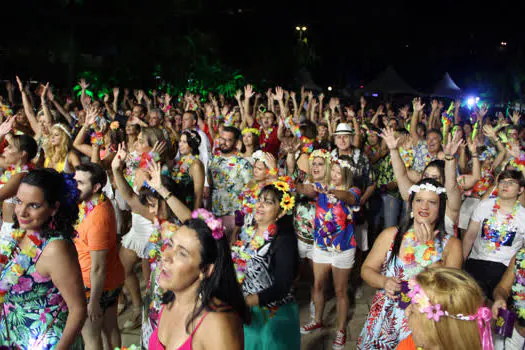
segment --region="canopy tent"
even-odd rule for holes
[[[322,91],[322,88],[317,85],[313,80],[311,73],[307,70],[303,69],[299,72],[299,76],[297,78],[297,82],[302,86],[304,86],[305,90],[308,90],[320,92]]]
[[[420,93],[414,89],[403,80],[391,65],[384,72],[379,75],[376,79],[369,83],[365,85],[363,91],[370,92],[370,93],[377,92],[389,94],[421,95]]]
[[[436,85],[431,96],[440,97],[457,98],[461,94],[461,90],[455,82],[453,81],[448,72],[444,76],[442,80]]]

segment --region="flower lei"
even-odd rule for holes
[[[160,220],[157,216],[154,219],[154,230],[150,236],[149,241],[152,245],[150,250],[148,254],[149,258],[148,260],[152,271],[154,271],[156,265],[160,259],[161,253],[165,250],[167,241],[178,229],[180,227],[174,223],[168,222],[166,227],[162,227],[166,221]],[[162,236],[160,232],[164,232],[165,239],[161,241]]]
[[[331,157],[331,153],[325,149],[317,149],[310,154],[309,159],[311,161],[313,161],[314,158],[322,158],[326,161],[330,161]]]
[[[402,147],[399,148],[399,153],[404,163],[406,168],[408,169],[412,166],[414,159],[414,153],[412,148],[406,149]]]
[[[23,172],[27,172],[33,169],[33,166],[30,164],[26,164],[21,167],[19,166],[10,165],[7,169],[5,169],[1,177],[0,178],[0,184],[6,184],[11,178],[13,176],[19,173]]]
[[[79,215],[77,220],[74,226],[76,230],[87,216],[90,212],[91,212],[100,204],[105,201],[105,197],[104,193],[101,193],[97,196],[96,196],[89,201],[85,202],[85,201],[80,204],[79,205]]]
[[[11,108],[7,105],[0,102],[0,111],[3,117],[9,117],[13,115],[13,112]]]
[[[522,248],[517,252],[515,266],[514,265],[515,278],[514,282],[512,286],[512,297],[515,311],[516,311],[520,319],[525,320],[525,248]]]
[[[91,143],[92,145],[103,146],[104,144],[104,135],[103,133],[99,131],[100,132],[95,132],[91,133]]]
[[[483,226],[483,234],[482,236],[485,240],[485,248],[491,252],[496,252],[500,250],[501,246],[509,242],[516,233],[515,231],[509,231],[509,226],[516,215],[519,208],[519,202],[517,201],[510,214],[506,214],[504,219],[501,221],[496,219],[498,211],[501,207],[499,198],[497,198],[492,210],[492,214]]]
[[[11,291],[12,287],[18,284],[20,277],[24,275],[34,259],[39,256],[44,242],[37,232],[32,233],[28,235],[32,243],[30,246],[23,249],[19,249],[18,245],[26,234],[25,230],[16,229],[10,235],[4,236],[0,242],[0,275],[1,275],[6,265],[15,253],[15,251],[20,250],[15,258],[12,266],[5,274],[0,281],[0,304],[4,302],[5,295]]]
[[[198,159],[198,155],[194,156],[195,155],[184,155],[186,156],[182,156],[175,166],[172,175],[173,178],[176,183],[180,183],[186,174],[188,174],[190,168],[194,162]]]
[[[266,148],[267,144],[268,140],[269,141],[272,134],[274,130],[274,127],[270,127],[267,132],[261,128],[261,134],[263,135],[263,139],[260,145],[261,149],[262,149]]]
[[[232,248],[232,258],[236,270],[236,274],[239,284],[242,284],[245,278],[248,263],[256,254],[259,249],[273,238],[277,232],[277,228],[276,224],[270,224],[262,236],[256,235],[256,230],[257,226],[250,226],[245,229],[245,234],[247,235],[246,240],[238,239]]]
[[[413,276],[420,272],[424,268],[440,260],[441,258],[441,254],[443,249],[441,245],[436,245],[435,240],[429,240],[423,244],[417,240],[414,229],[412,228],[404,235],[405,243],[404,252],[402,259],[405,264],[405,269],[408,273],[405,275]]]
[[[422,190],[435,192],[435,193],[439,195],[443,193],[446,193],[446,189],[443,187],[437,187],[429,183],[422,183],[424,184],[416,185],[412,185],[409,189],[408,191],[409,195],[413,193],[416,193]]]

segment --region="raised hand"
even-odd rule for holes
[[[55,97],[51,89],[47,90],[47,97],[50,101],[54,101],[54,97]]]
[[[367,104],[367,102],[365,98],[363,97],[365,96],[361,96],[360,99],[360,106],[362,110],[364,110]]]
[[[486,104],[482,104],[481,108],[477,111],[480,119],[483,119],[488,112],[488,106]]]
[[[422,112],[425,106],[426,105],[421,103],[421,98],[420,98],[417,97],[413,99],[413,110],[416,112]]]
[[[345,107],[345,111],[344,113],[347,117],[347,118],[351,119],[355,117],[356,115],[352,107]]]
[[[213,115],[214,112],[213,111],[214,109],[212,104],[211,103],[207,103],[203,106],[205,106],[205,111],[207,116]]]
[[[334,98],[330,98],[329,103],[328,105],[330,110],[334,111],[337,105],[336,99]]]
[[[110,98],[109,99],[109,95],[106,93],[105,95],[104,93],[103,101],[104,103],[108,103]]]
[[[116,99],[119,94],[119,87],[114,87],[113,90],[113,95],[115,99]]]
[[[154,146],[152,150],[152,152],[161,155],[166,151],[167,147],[167,146],[165,141],[157,141]]]
[[[491,139],[496,139],[497,137],[496,133],[494,129],[491,125],[485,124],[483,127],[483,134]]]
[[[237,90],[234,96],[237,101],[240,101],[241,100],[242,92],[241,90]]]
[[[457,99],[454,101],[454,106],[456,110],[460,108],[461,104],[461,100]]]
[[[453,138],[451,134],[448,134],[447,144],[445,145],[444,149],[444,153],[447,155],[451,156],[455,155],[458,149],[463,142],[464,144],[464,140],[461,139],[461,137],[460,133],[456,133]]]
[[[512,115],[511,120],[514,123],[512,124],[518,125],[521,117],[521,113],[520,115],[519,111],[514,111]]]
[[[20,92],[24,92],[24,87],[22,82],[19,77],[20,76],[16,76],[16,79]]]
[[[477,150],[479,145],[478,138],[474,138],[474,140],[470,139],[472,138],[467,138],[467,145],[471,155],[476,154],[478,154]]]
[[[161,166],[160,162],[152,162],[148,161],[147,165],[148,165],[147,171],[150,175],[150,179],[148,180],[147,181],[148,185],[158,192],[163,187],[162,182],[162,175]]]
[[[47,84],[43,86],[43,89],[41,95],[41,100],[44,101],[47,94],[47,92],[49,89],[49,81]]]
[[[438,108],[438,101],[437,99],[433,99],[431,102],[431,109],[433,110],[437,110]]]
[[[10,132],[11,132],[13,125],[15,121],[15,116],[12,116],[7,119],[7,120],[0,124],[0,138],[5,136],[6,135]]]
[[[279,101],[283,100],[284,94],[284,92],[282,88],[280,87],[276,87],[275,90],[276,94],[275,92],[274,99],[275,99]]]
[[[171,94],[166,93],[164,96],[164,102],[165,106],[166,106],[170,105],[171,99],[172,101],[172,96],[169,95]]]
[[[85,121],[85,125],[94,125],[96,122],[98,115],[99,112],[97,108],[93,107],[88,107],[88,109],[86,111]]]
[[[91,84],[88,84],[84,78],[81,78],[79,82],[79,84],[82,89],[82,90],[86,90],[90,85]]]
[[[382,133],[379,135],[384,141],[389,149],[392,150],[397,149],[399,142],[400,138],[396,138],[395,135],[394,129],[390,128],[386,127],[388,128],[383,129]]]
[[[117,152],[113,160],[111,165],[113,170],[117,170],[122,169],[125,163],[125,161],[128,155],[125,142],[118,145],[118,147]]]
[[[253,97],[255,93],[254,94],[253,86],[248,84],[249,85],[246,85],[244,89],[244,93],[245,99],[249,99]]]

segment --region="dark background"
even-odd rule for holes
[[[524,35],[520,2],[496,1],[488,3],[444,0],[436,2],[396,1],[349,1],[327,0],[313,2],[277,0],[256,1],[224,0],[165,0],[151,1],[129,0],[58,0],[48,1],[27,0],[3,3],[2,35],[0,41],[0,79],[13,79],[16,73],[27,79],[50,81],[57,86],[72,86],[82,74],[101,85],[154,88],[163,82],[181,88],[191,79],[213,86],[240,76],[236,84],[256,83],[260,88],[276,84],[296,88],[299,69],[304,68],[311,72],[314,81],[324,89],[330,85],[337,90],[346,87],[357,88],[373,79],[391,64],[409,84],[421,91],[430,91],[445,72],[449,72],[458,85],[468,91],[483,91],[494,99],[522,99],[522,86],[525,81]],[[305,33],[306,43],[300,41],[295,26],[308,27]]]

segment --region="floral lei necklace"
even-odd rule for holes
[[[518,317],[522,320],[525,320],[525,248],[522,248],[517,252],[514,270],[515,274],[515,279],[511,289],[512,293],[512,297],[515,311],[518,313]]]
[[[102,203],[105,199],[105,197],[104,193],[99,193],[101,194],[91,199],[90,201],[86,202],[85,201],[80,204],[79,205],[79,215],[77,220],[74,226],[76,231],[80,225],[88,214],[95,209],[95,207]]]
[[[181,157],[174,168],[172,175],[175,182],[180,183],[181,181],[188,172],[193,163],[198,159],[198,155],[186,155],[182,157]]]
[[[40,255],[42,247],[44,242],[37,232],[32,233],[28,235],[32,243],[30,246],[20,250],[18,246],[20,242],[26,234],[25,230],[16,229],[9,235],[4,236],[0,242],[0,277],[4,269],[4,268],[16,251],[19,251],[15,258],[12,266],[7,270],[0,281],[0,304],[4,302],[4,297],[11,289],[13,287],[18,284],[20,277],[24,275],[30,266],[31,262]]]
[[[267,146],[267,142],[269,141],[272,134],[274,130],[274,127],[270,127],[266,132],[261,126],[261,134],[263,135],[263,139],[260,145],[261,149],[263,149]]]
[[[165,240],[162,240],[163,225],[168,221],[162,220],[155,216],[154,221],[154,229],[149,239],[149,242],[152,243],[151,248],[148,255],[149,257],[149,261],[152,271],[155,269],[156,265],[160,259],[161,253],[165,250],[166,246],[166,242],[173,234],[179,228],[176,224],[169,222],[166,229],[164,230],[165,234]]]
[[[4,171],[1,177],[0,178],[0,184],[5,184],[9,181],[11,177],[19,173],[26,172],[27,172],[33,168],[30,164],[25,164],[27,165],[19,166],[11,165],[6,169]]]
[[[516,201],[511,213],[505,215],[504,220],[498,220],[498,211],[501,207],[500,200],[501,199],[497,198],[492,210],[492,214],[483,226],[483,231],[485,242],[485,247],[488,251],[495,252],[500,250],[501,245],[505,245],[512,240],[516,233],[515,231],[509,231],[509,227],[513,219],[516,215],[519,207],[519,202]]]
[[[262,237],[256,234],[257,225],[247,227],[242,238],[236,241],[236,242],[232,248],[232,258],[236,271],[237,279],[240,284],[243,283],[245,276],[248,262],[256,255],[258,250],[264,245],[272,240],[278,230],[276,224],[270,224]]]
[[[402,259],[405,264],[405,276],[411,277],[420,272],[424,268],[440,260],[442,254],[443,248],[441,244],[436,245],[435,239],[430,240],[423,244],[419,242],[415,234],[415,230],[412,228],[404,235],[405,244]],[[438,234],[437,230],[433,233]]]

